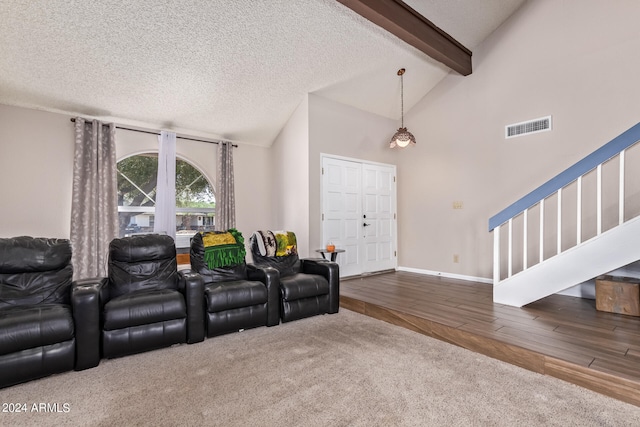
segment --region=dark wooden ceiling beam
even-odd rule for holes
[[[336,0],[357,13],[438,61],[465,76],[472,73],[471,51],[402,1],[398,0]]]

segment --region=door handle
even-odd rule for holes
[[[363,222],[363,226],[366,227],[371,225],[372,224],[364,223]]]

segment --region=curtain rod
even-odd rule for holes
[[[130,131],[143,133],[156,135],[160,135],[160,133],[156,131],[152,131],[130,128],[116,125],[116,129],[118,129]],[[180,136],[176,135],[176,138],[186,140],[198,142],[210,143],[215,144],[219,144],[219,141],[210,141],[199,139]],[[76,119],[75,118],[71,118],[70,121],[75,123]],[[235,149],[239,146],[236,144],[231,144]],[[92,121],[91,119],[86,121]]]

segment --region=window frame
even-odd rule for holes
[[[151,228],[151,231],[132,230],[130,233],[122,233],[122,228],[119,227],[118,233],[120,237],[141,234],[146,234],[152,232],[155,213],[155,206],[124,206],[118,204],[117,208],[119,217],[121,212],[148,213],[150,217],[149,224],[145,228]],[[182,213],[191,213],[202,214],[203,222],[208,218],[212,218],[212,221],[205,221],[211,224],[199,225],[195,226],[213,230],[215,223],[215,208],[191,207],[180,207],[176,206],[176,217]],[[214,183],[198,164],[183,155],[177,154],[176,161],[181,161],[185,162],[199,172],[211,187],[213,193],[214,205],[216,201],[216,188]],[[193,233],[180,233],[177,225],[176,230],[176,248],[188,248],[190,239],[198,230],[193,230]],[[149,155],[159,156],[158,150],[150,150],[150,149],[128,154],[117,159],[116,164],[131,157]],[[131,224],[124,226],[125,231]],[[179,239],[179,235],[184,237]]]

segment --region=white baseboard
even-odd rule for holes
[[[429,270],[419,269],[407,267],[397,267],[397,271],[402,271],[420,274],[427,275],[456,279],[477,282],[493,285],[493,280],[485,278],[469,276],[451,273],[433,271]]]
[[[483,283],[493,285],[493,280],[485,278],[448,273],[407,267],[397,267],[396,271],[404,271],[419,274],[435,276],[470,281]],[[568,289],[557,294],[571,296],[589,299],[595,299],[595,281],[592,283],[584,283]]]

